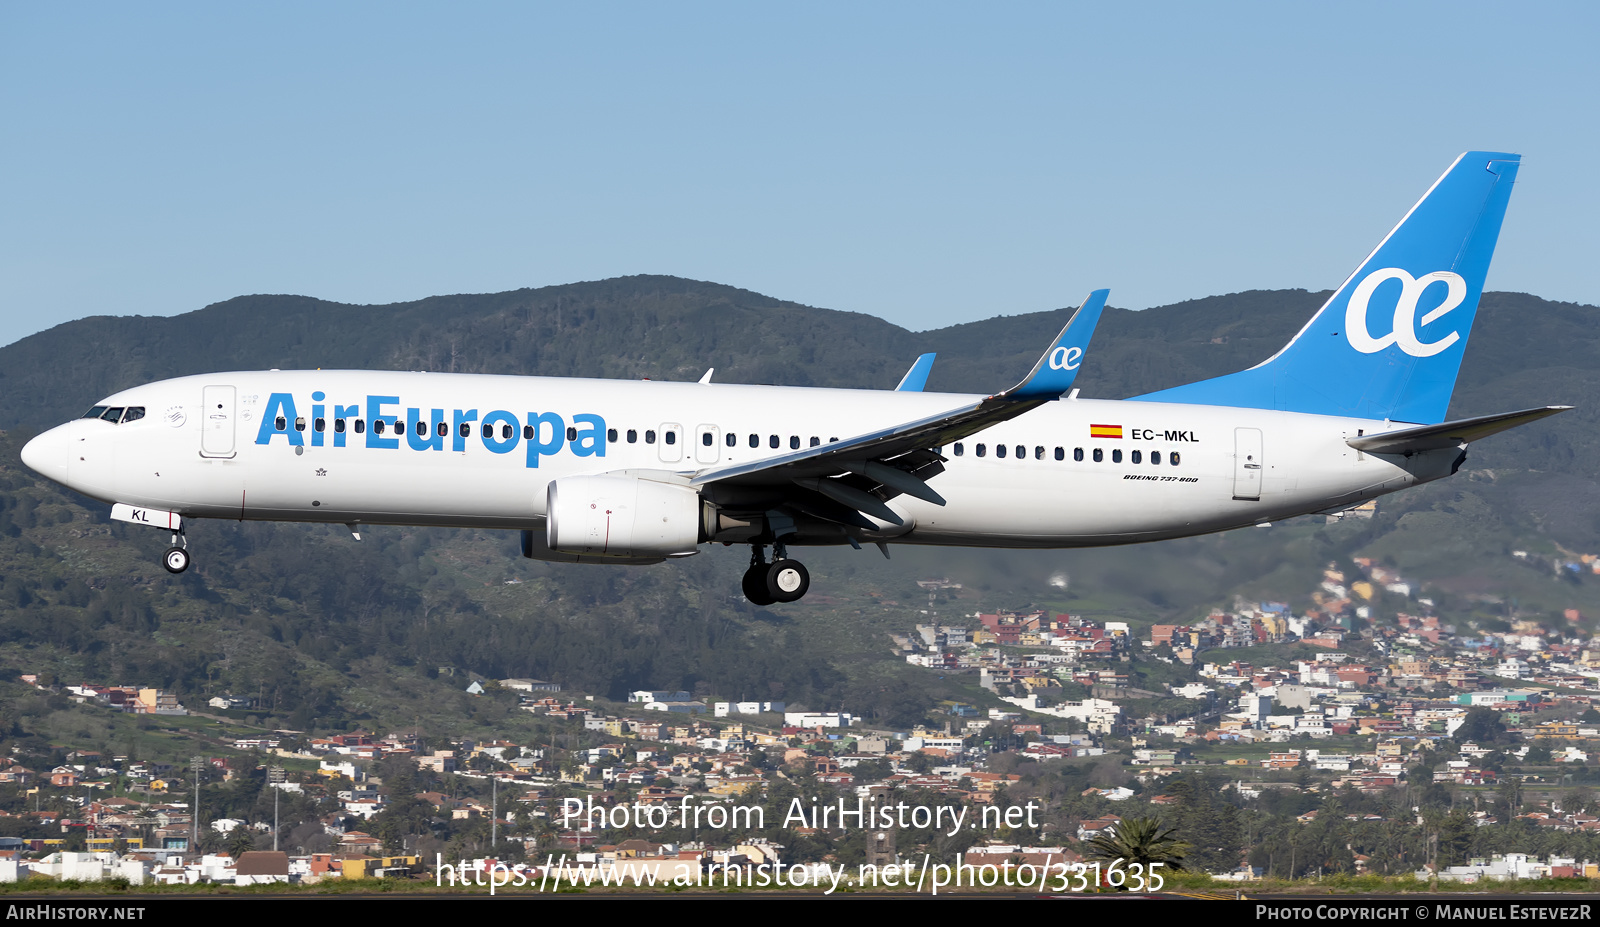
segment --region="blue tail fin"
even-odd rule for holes
[[[1520,161],[1520,155],[1476,151],[1463,153],[1297,335],[1273,357],[1246,371],[1140,396],[1136,400],[1246,407],[1430,424],[1443,422]]]

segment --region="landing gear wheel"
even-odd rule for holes
[[[190,557],[185,549],[178,547],[171,547],[163,555],[163,565],[168,572],[175,574],[180,574],[187,570],[190,564]]]
[[[805,595],[809,588],[809,573],[799,561],[788,559],[778,559],[765,569],[765,586],[775,602],[785,603],[797,601]]]
[[[769,592],[767,586],[767,564],[757,564],[751,566],[744,575],[742,581],[742,589],[747,599],[754,604],[760,606],[772,605],[776,600]]]

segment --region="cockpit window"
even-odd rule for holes
[[[146,412],[145,407],[138,406],[132,407],[118,407],[94,406],[81,417],[85,419],[100,419],[114,424],[132,422],[144,418]]]

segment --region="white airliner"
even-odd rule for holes
[[[363,525],[428,525],[521,529],[524,556],[558,562],[644,564],[695,554],[704,542],[751,545],[743,592],[758,605],[798,600],[810,587],[806,569],[787,552],[798,546],[878,543],[1034,548],[1100,546],[1196,535],[1348,506],[1456,472],[1468,442],[1563,410],[1554,406],[1451,422],[1444,418],[1519,162],[1517,155],[1473,151],[1462,155],[1294,338],[1272,358],[1246,371],[1123,401],[1082,400],[1071,389],[1107,294],[1093,293],[1020,385],[989,397],[922,392],[931,356],[921,358],[897,390],[871,391],[773,387],[711,383],[644,382],[375,371],[260,371],[191,376],[132,388],[103,399],[83,417],[35,437],[21,452],[28,467],[81,493],[112,504],[112,517],[172,531],[164,566],[175,574],[189,567],[184,518],[345,523],[358,539]]]

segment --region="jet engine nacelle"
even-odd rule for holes
[[[546,539],[549,550],[583,557],[633,559],[688,556],[696,552],[702,531],[702,503],[697,490],[680,483],[664,482],[627,474],[567,477],[548,484]]]

